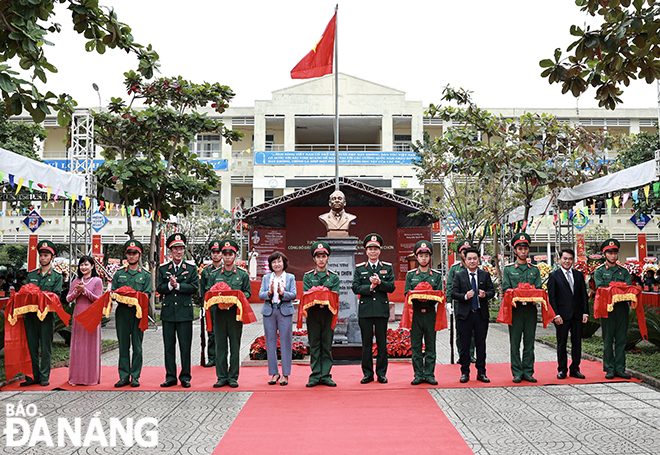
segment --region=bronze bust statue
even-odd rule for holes
[[[323,223],[327,230],[327,237],[347,237],[349,236],[348,232],[351,221],[355,220],[357,216],[345,212],[344,208],[346,204],[345,196],[343,192],[337,190],[331,194],[329,200],[330,212],[319,216],[319,220]]]

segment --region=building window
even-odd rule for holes
[[[274,190],[270,189],[266,189],[265,191],[264,189],[264,200],[267,201],[274,199]]]
[[[409,151],[411,150],[410,144],[412,140],[411,135],[395,134],[394,137],[394,151],[398,152]]]
[[[202,134],[197,136],[196,146],[196,152],[199,158],[216,158],[220,157],[222,144],[221,135],[213,134]]]

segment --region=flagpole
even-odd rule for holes
[[[335,117],[334,121],[335,131],[334,143],[335,155],[335,190],[339,190],[339,161],[338,157],[339,147],[339,121],[338,98],[338,13],[338,3],[335,9],[335,26],[334,49],[335,54],[334,57],[334,78],[335,88],[334,92],[335,96]]]

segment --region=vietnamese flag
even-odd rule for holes
[[[291,71],[291,75],[292,79],[305,79],[319,77],[333,72],[333,63],[336,23],[336,12],[327,26],[322,36],[314,47]]]

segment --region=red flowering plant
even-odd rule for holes
[[[412,354],[410,336],[410,331],[407,329],[400,328],[398,329],[387,329],[387,347],[388,357],[395,358],[409,358]],[[374,343],[372,347],[372,352],[375,357],[376,352],[376,344]]]
[[[293,331],[292,358],[296,360],[302,359],[309,354],[309,348],[307,342],[307,330]],[[263,335],[256,338],[250,347],[250,351],[249,356],[251,360],[267,360],[267,349],[265,336]],[[281,347],[278,333],[277,346],[278,359],[281,359]]]

